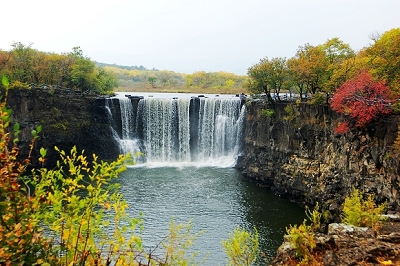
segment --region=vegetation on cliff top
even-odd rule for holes
[[[350,126],[362,127],[377,117],[399,110],[399,103],[396,99],[400,98],[400,28],[394,28],[384,33],[380,36],[372,36],[373,44],[356,53],[350,46],[338,38],[333,38],[320,45],[315,46],[308,44],[299,47],[295,56],[289,59],[283,58],[264,58],[248,69],[249,80],[246,86],[250,92],[255,94],[264,93],[272,100],[271,94],[275,94],[279,101],[279,91],[286,90],[298,93],[302,99],[304,93],[310,93],[314,99],[319,99],[315,102],[320,102],[321,96],[325,96],[325,102],[330,103],[332,108],[343,115],[348,119],[337,128],[337,133],[345,133]]]
[[[99,93],[103,94],[111,92],[118,85],[117,80],[114,75],[103,68],[96,67],[95,63],[88,57],[84,56],[80,47],[74,47],[70,53],[61,54],[42,52],[32,48],[30,44],[27,46],[19,42],[14,42],[10,51],[0,51],[0,76],[7,76],[10,82],[10,87],[27,88],[38,86],[47,86],[52,85],[59,88],[69,88],[82,91]]]

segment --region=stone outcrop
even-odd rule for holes
[[[27,154],[29,150],[29,145],[32,138],[31,131],[38,126],[42,125],[42,130],[36,143],[32,155],[32,164],[36,166],[39,150],[42,147],[47,149],[47,157],[46,166],[50,167],[54,166],[59,157],[54,149],[54,145],[68,152],[75,144],[79,150],[85,150],[85,154],[90,158],[94,152],[101,160],[112,160],[117,158],[119,151],[117,144],[114,140],[108,121],[105,99],[95,95],[82,94],[78,92],[63,90],[33,89],[35,90],[21,89],[10,89],[7,102],[7,107],[13,110],[12,117],[14,122],[19,122],[21,131],[19,137],[20,158],[27,158]]]
[[[312,264],[310,259],[310,265],[340,266],[349,265],[400,265],[400,225],[399,221],[388,220],[385,226],[380,231],[376,231],[370,228],[351,226],[339,223],[334,223],[329,225],[327,234],[316,234],[314,237],[316,241],[315,253],[312,255],[314,260],[319,262],[316,264]],[[278,250],[277,255],[274,259],[273,264],[277,266],[282,265],[292,265],[291,262],[296,261],[296,252],[290,243],[290,239],[287,235],[284,242]]]
[[[348,194],[355,188],[374,195],[378,203],[387,201],[390,212],[400,212],[400,169],[399,156],[393,147],[394,142],[398,134],[398,127],[400,123],[400,116],[394,115],[380,119],[371,124],[364,130],[354,131],[341,135],[335,134],[334,129],[343,118],[324,105],[310,105],[306,103],[276,103],[270,106],[263,100],[255,100],[247,102],[247,113],[243,155],[239,158],[237,166],[247,176],[271,187],[278,194],[285,195],[304,206],[314,206],[317,201],[325,209],[330,211],[332,221],[338,221],[341,205]],[[268,117],[262,114],[263,109],[272,109],[276,112],[274,117]],[[289,104],[295,115],[289,116],[285,110]]]

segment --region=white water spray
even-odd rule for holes
[[[121,152],[134,154],[140,151],[145,156],[137,162],[141,163],[145,162],[147,166],[156,165],[171,165],[180,166],[185,165],[231,167],[235,165],[238,156],[240,152],[245,111],[245,105],[242,105],[239,98],[192,98],[187,97],[177,98],[155,98],[148,97],[141,99],[136,99],[136,110],[129,97],[119,97],[121,131],[120,135],[116,134],[116,139],[120,146]],[[120,120],[113,114],[111,118],[111,126]]]

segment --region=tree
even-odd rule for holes
[[[322,46],[322,50],[325,52],[326,64],[327,62],[325,75],[327,76],[323,80],[325,81],[322,86],[322,90],[327,94],[334,92],[334,90],[344,83],[349,76],[348,75],[351,70],[354,66],[355,53],[348,44],[346,44],[337,37],[327,40]]]
[[[305,44],[304,46],[299,46],[294,59],[291,59],[292,63],[290,70],[292,76],[294,76],[298,79],[298,83],[300,82],[304,84],[306,91],[314,94],[317,92],[322,90],[324,82],[326,77],[327,63],[324,50],[323,50],[322,46],[313,46],[309,44]]]
[[[400,92],[400,28],[394,28],[384,33],[380,38],[376,40],[374,44],[368,48],[366,50],[365,56],[367,57],[369,69],[370,69],[373,76],[381,80],[384,80],[390,87],[392,91]]]
[[[393,101],[390,96],[390,92],[387,86],[381,81],[374,81],[368,71],[363,71],[353,79],[346,81],[342,86],[338,88],[331,101],[331,105],[332,109],[349,117],[349,122],[358,127],[362,127],[380,115],[385,115],[390,114],[393,110],[391,107]]]
[[[251,93],[265,93],[269,99],[273,99],[270,95],[273,90],[279,99],[279,93],[288,75],[288,72],[285,58],[272,58],[270,61],[267,57],[260,60],[258,64],[254,65],[248,69],[248,74],[250,78],[247,86]]]
[[[31,48],[31,44],[27,46],[19,42],[14,42],[11,46],[13,47],[10,53],[11,59],[8,63],[7,69],[7,73],[10,78],[10,81],[13,82],[18,81],[27,83],[32,81],[34,77],[33,70],[33,57],[35,50]]]
[[[269,73],[267,70],[268,66],[268,58],[263,58],[265,59],[261,59],[259,63],[254,65],[249,68],[247,73],[249,77],[249,79],[247,85],[248,90],[252,93],[256,94],[261,93],[265,93],[268,97],[272,99],[270,95],[271,88],[270,88],[268,80],[269,78]]]
[[[157,80],[157,77],[153,76],[149,76],[151,77],[148,77],[148,81],[154,89],[155,85],[155,84]]]
[[[269,80],[271,88],[272,89],[274,90],[276,96],[279,100],[279,94],[282,87],[286,81],[288,76],[288,70],[286,62],[287,62],[286,58],[271,58],[270,63],[269,69],[271,72],[270,78]]]
[[[80,88],[78,89],[84,90],[91,89],[95,87],[95,79],[94,74],[95,68],[95,64],[89,60],[84,58],[79,58],[73,63],[71,67],[70,84],[73,87]]]

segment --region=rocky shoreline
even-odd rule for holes
[[[316,244],[313,260],[309,262],[309,265],[342,266],[347,265],[400,265],[400,216],[395,215],[391,215],[383,226],[377,231],[371,228],[351,226],[340,223],[335,223],[329,224],[327,234],[315,234]],[[297,261],[296,252],[290,243],[288,236],[286,236],[283,243],[277,251],[277,255],[273,260],[272,265],[279,266],[296,265]]]

